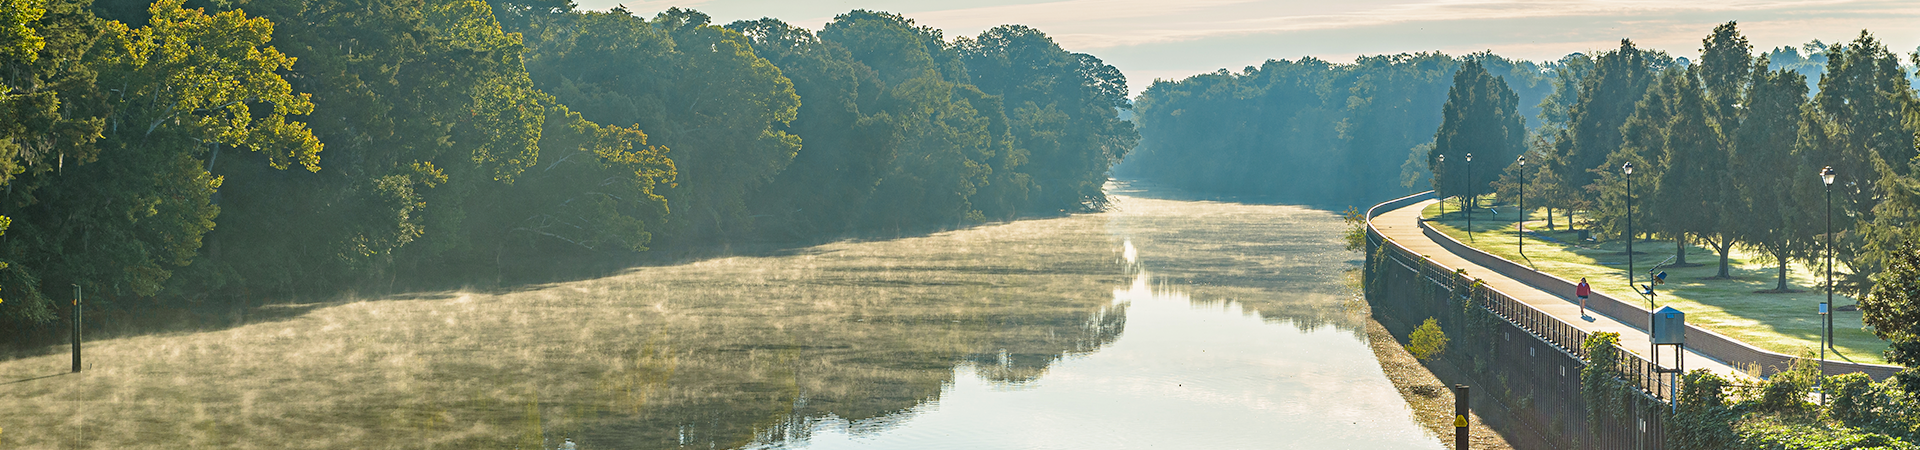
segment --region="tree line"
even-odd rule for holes
[[[1365,56],[1348,65],[1307,57],[1295,60],[1272,60],[1236,73],[1224,69],[1179,80],[1157,80],[1136,99],[1134,111],[1140,126],[1140,145],[1115,172],[1189,190],[1211,193],[1278,196],[1321,204],[1346,205],[1370,204],[1410,192],[1428,184],[1427,151],[1435,143],[1432,131],[1441,125],[1445,103],[1456,72],[1468,62],[1505,81],[1525,108],[1519,117],[1541,116],[1542,100],[1554,93],[1556,63],[1545,64],[1510,60],[1485,52],[1459,57],[1436,53]]]
[[[66,314],[71,289],[85,290],[89,307],[130,316],[157,308],[228,308],[267,298],[319,297],[347,291],[385,291],[425,281],[497,285],[513,271],[569,260],[623,260],[641,252],[751,241],[800,241],[876,231],[899,232],[1101,208],[1106,171],[1135,145],[1124,76],[1094,56],[1066,51],[1037,29],[1012,24],[954,40],[900,15],[856,9],[815,32],[769,18],[718,25],[698,11],[673,8],[647,19],[628,10],[583,11],[564,1],[396,0],[5,0],[0,27],[0,181],[6,188],[0,207],[0,328],[30,331]]]
[[[1920,322],[1909,281],[1886,269],[1920,258],[1911,243],[1920,239],[1920,158],[1916,158],[1916,132],[1920,132],[1920,100],[1910,82],[1913,69],[1866,30],[1851,42],[1822,47],[1824,65],[1811,96],[1805,67],[1778,67],[1779,51],[1757,53],[1731,21],[1704,38],[1699,61],[1689,64],[1622,40],[1619,47],[1565,66],[1585,68],[1557,78],[1575,94],[1563,122],[1551,122],[1523,145],[1514,129],[1491,126],[1513,122],[1512,94],[1463,67],[1454,92],[1472,93],[1448,100],[1448,123],[1438,129],[1437,141],[1465,143],[1435,146],[1431,161],[1449,155],[1433,172],[1440,195],[1476,196],[1495,193],[1512,199],[1524,177],[1527,203],[1567,216],[1585,214],[1579,223],[1611,238],[1661,237],[1675,243],[1675,264],[1688,264],[1686,247],[1697,242],[1717,252],[1720,279],[1729,277],[1729,252],[1742,247],[1760,253],[1776,267],[1774,290],[1786,292],[1791,262],[1824,269],[1827,255],[1833,254],[1837,290],[1860,298],[1867,325],[1892,342],[1889,358],[1907,365],[1920,364]],[[1499,173],[1462,178],[1460,154],[1474,151],[1501,156],[1478,165]],[[1515,155],[1523,151],[1536,164],[1521,165]],[[1834,173],[1830,185],[1822,175],[1829,167]],[[1454,109],[1471,112],[1455,121]]]

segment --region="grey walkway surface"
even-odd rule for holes
[[[1428,200],[1405,207],[1381,213],[1371,222],[1381,234],[1418,254],[1425,255],[1438,264],[1453,268],[1464,268],[1474,277],[1481,279],[1494,289],[1588,332],[1619,332],[1622,347],[1644,357],[1650,351],[1650,340],[1646,331],[1590,310],[1587,317],[1582,317],[1577,300],[1568,293],[1557,294],[1545,291],[1499,273],[1493,269],[1470,261],[1447,250],[1427,236],[1418,225],[1421,211],[1436,201]],[[1752,378],[1743,372],[1714,357],[1689,349],[1683,365],[1688,370],[1703,368],[1724,376],[1743,380]],[[1661,364],[1671,365],[1672,356],[1663,352]]]

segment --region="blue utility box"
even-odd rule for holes
[[[1669,306],[1663,306],[1652,313],[1651,322],[1651,334],[1652,343],[1658,345],[1685,345],[1685,313]]]

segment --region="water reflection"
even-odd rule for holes
[[[780,256],[726,258],[497,294],[471,293],[399,297],[326,305],[291,319],[213,332],[142,336],[94,342],[87,351],[95,365],[82,375],[32,381],[0,390],[7,444],[29,448],[61,446],[81,435],[94,447],[463,448],[551,448],[566,436],[588,448],[1432,448],[1375,364],[1339,280],[1353,255],[1340,249],[1337,218],[1329,212],[1282,206],[1127,197],[1123,186],[1113,212],[992,225],[916,238],[822,245]],[[57,355],[0,362],[0,375],[27,380],[66,363]]]
[[[1081,352],[1037,368],[1033,377],[996,377],[1007,359],[969,359],[954,369],[952,380],[938,395],[894,418],[854,420],[831,416],[805,419],[783,426],[784,434],[761,436],[744,448],[869,449],[1092,448],[1438,448],[1435,438],[1410,420],[1411,413],[1375,364],[1356,315],[1348,311],[1340,278],[1348,256],[1339,248],[1337,223],[1325,212],[1275,205],[1254,205],[1118,197],[1116,211],[1106,214],[1108,232],[1120,241],[1119,252],[1130,282],[1114,290],[1104,316],[1118,317],[1126,333],[1098,352]]]
[[[1440,447],[1434,438],[1408,420],[1409,411],[1375,366],[1365,343],[1330,325],[1307,331],[1272,325],[1237,302],[1198,303],[1172,285],[1156,283],[1151,273],[1141,270],[1127,288],[1113,290],[1115,306],[1127,307],[1128,333],[1106,349],[1058,361],[1043,378],[1011,384],[979,375],[976,362],[961,366],[939,396],[915,408],[906,422],[852,421],[829,418],[808,422],[805,436],[766,436],[745,448],[871,449],[1202,448],[1404,449]]]

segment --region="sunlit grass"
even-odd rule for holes
[[[1687,321],[1768,350],[1793,355],[1818,350],[1823,328],[1816,306],[1825,299],[1824,274],[1796,264],[1789,266],[1789,282],[1795,293],[1758,293],[1776,286],[1777,267],[1754,254],[1737,249],[1730,253],[1730,280],[1707,279],[1718,274],[1718,253],[1696,245],[1687,250],[1688,262],[1699,266],[1661,268],[1669,274],[1668,283],[1656,288],[1658,306],[1672,306],[1687,313]],[[1625,275],[1627,259],[1624,240],[1579,243],[1576,232],[1567,231],[1565,217],[1556,217],[1557,230],[1547,231],[1544,210],[1535,210],[1528,216],[1527,229],[1561,242],[1552,242],[1529,235],[1525,240],[1525,257],[1520,256],[1511,204],[1473,211],[1473,240],[1467,239],[1465,214],[1457,211],[1458,203],[1449,201],[1446,214],[1428,223],[1448,235],[1493,254],[1569,280],[1586,277],[1596,290],[1617,298],[1637,300],[1645,308],[1645,299],[1628,288]],[[1859,311],[1837,311],[1834,316],[1834,350],[1828,350],[1828,358],[1869,363],[1885,363],[1886,343],[1864,328]],[[1676,247],[1672,241],[1636,241],[1633,260],[1639,283],[1646,283],[1646,270],[1673,257]],[[1855,299],[1835,294],[1835,306],[1853,305]],[[1422,216],[1432,219],[1440,212],[1436,203],[1422,211]]]

